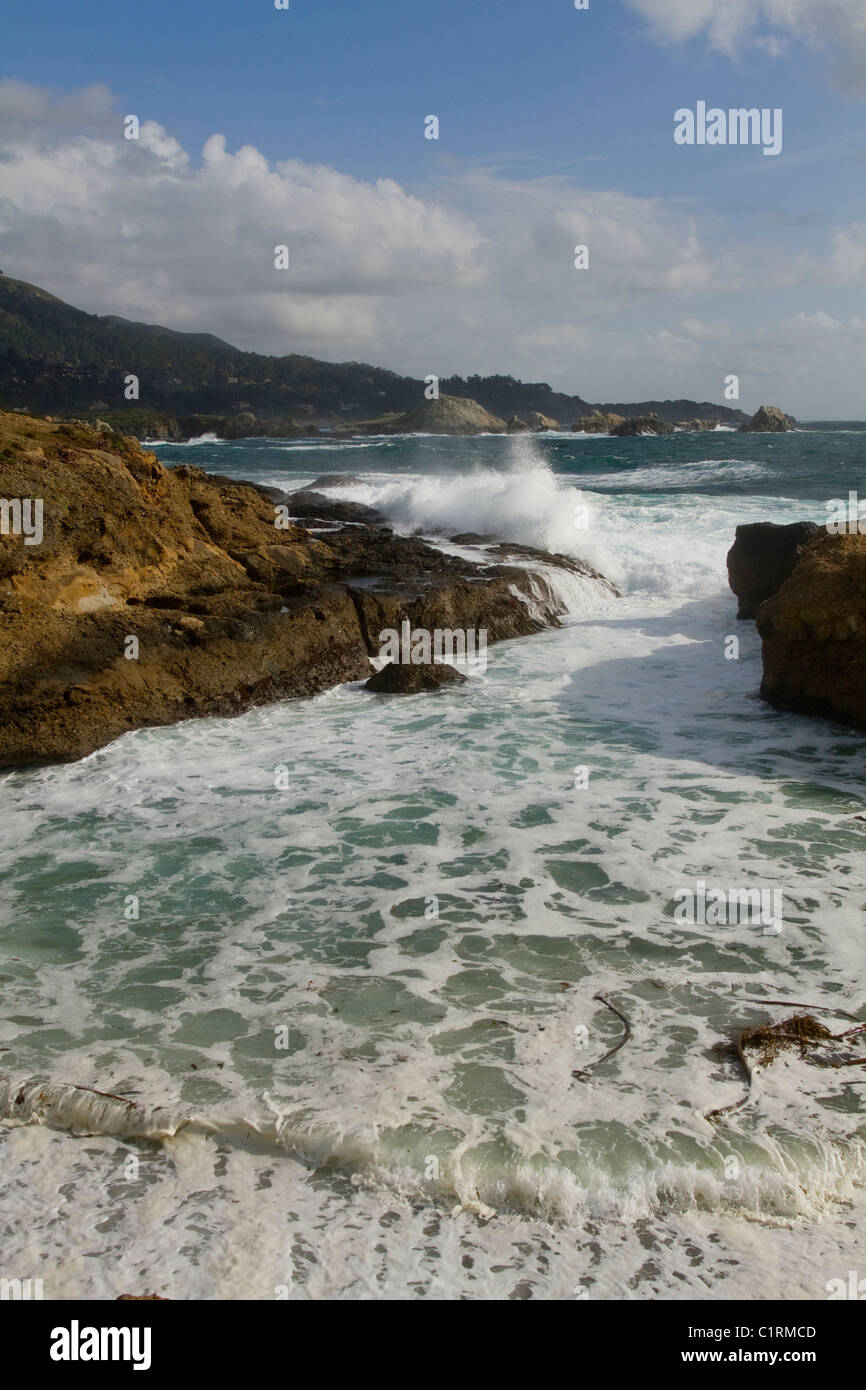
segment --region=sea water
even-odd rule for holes
[[[552,570],[568,614],[562,628],[489,648],[487,669],[459,688],[399,701],[368,694],[358,683],[241,715],[131,733],[75,764],[5,774],[0,892],[0,1222],[4,1277],[43,1278],[46,1298],[156,1291],[171,1298],[816,1298],[866,1260],[859,1228],[866,1157],[863,1071],[820,1067],[794,1049],[757,1073],[747,1104],[715,1120],[708,1113],[741,1100],[748,1085],[735,1058],[717,1050],[745,1028],[797,1012],[763,998],[864,1015],[864,735],[774,710],[760,701],[760,641],[726,585],[725,555],[740,522],[825,519],[827,501],[863,484],[866,433],[831,425],[790,435],[699,434],[631,440],[576,436],[202,442],[157,447],[160,458],[291,489],[329,472],[354,475],[332,493],[376,506],[398,529],[448,546],[454,533],[488,533],[586,559],[623,589],[622,599]],[[778,932],[752,920],[710,925],[676,919],[675,894],[700,882],[728,891],[771,890],[785,906]],[[836,1032],[851,1024],[831,1013],[818,1016]]]

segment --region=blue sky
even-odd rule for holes
[[[865,414],[850,361],[866,344],[861,323],[866,265],[866,32],[862,0],[822,0],[820,17],[800,0],[728,0],[590,0],[589,11],[576,11],[570,0],[292,1],[288,12],[260,0],[120,5],[102,0],[72,6],[49,0],[3,17],[3,77],[15,80],[0,105],[12,151],[12,196],[0,175],[0,243],[5,271],[35,280],[82,307],[213,330],[248,348],[364,358],[403,370],[510,370],[597,398],[679,394],[718,396],[721,367],[741,368],[748,407],[773,390],[787,408],[803,407],[783,389],[812,389],[813,412]],[[154,190],[162,219],[176,217],[175,244],[218,222],[206,254],[217,263],[211,282],[147,228],[141,167],[128,176],[118,153],[116,198],[126,198],[131,216],[113,234],[124,255],[111,273],[105,208],[82,206],[102,177],[86,179],[81,163],[105,172],[98,145],[111,137],[112,120],[128,111],[156,124],[189,155],[183,170],[169,154],[175,201],[154,168]],[[245,278],[256,226],[277,197],[262,169],[238,181],[239,200],[231,217],[224,197],[208,212],[212,181],[193,185],[203,145],[219,132],[230,156],[251,145],[274,167],[291,162],[283,209],[261,236],[279,233],[298,252],[291,288]],[[751,148],[681,148],[672,141],[674,111],[702,99],[711,105],[783,108],[785,147],[777,159]],[[354,220],[358,238],[394,247],[394,281],[369,247],[367,268],[353,277],[350,235],[328,239],[336,220]],[[591,281],[566,265],[572,231],[591,248]],[[393,180],[401,194],[388,211],[361,207],[380,179]],[[433,236],[439,265],[411,275],[411,222],[419,259]],[[73,192],[77,242],[60,179],[64,158],[84,191]],[[339,189],[309,183],[305,167],[325,165],[349,182]],[[42,93],[21,134],[24,83]],[[423,140],[424,116],[439,116],[440,140]],[[130,271],[135,223],[142,239],[140,271]],[[39,191],[24,193],[26,159]],[[454,221],[443,232],[432,208]],[[300,181],[304,214],[295,224]]]

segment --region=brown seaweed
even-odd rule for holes
[[[754,1073],[758,1067],[767,1066],[780,1055],[794,1047],[799,1047],[801,1057],[809,1057],[819,1065],[838,1067],[866,1065],[866,1058],[840,1060],[832,1056],[822,1057],[816,1053],[818,1049],[850,1039],[860,1037],[866,1030],[866,1025],[854,1019],[856,1026],[836,1035],[809,1014],[800,1014],[776,1023],[762,1024],[741,1032],[727,1049],[736,1053],[748,1084],[748,1090],[742,1098],[732,1104],[707,1112],[706,1119],[712,1120],[741,1108],[751,1099]],[[854,1017],[842,1010],[825,1009],[820,1006],[811,1006],[820,1011],[830,1013],[836,1012],[850,1019]],[[791,1005],[791,1001],[767,1001],[761,1002]]]

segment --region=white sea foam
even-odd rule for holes
[[[741,660],[725,661],[723,640],[735,621],[723,563],[736,521],[791,514],[783,500],[582,491],[550,472],[525,440],[494,470],[436,475],[369,473],[354,494],[426,533],[493,532],[586,558],[631,592],[598,608],[579,586],[568,603],[585,621],[491,649],[484,681],[432,700],[380,701],[353,685],[247,714],[131,733],[79,763],[3,776],[0,1068],[7,1076],[0,1185],[6,1266],[21,1277],[50,1264],[57,1296],[109,1296],[146,1287],[175,1296],[271,1297],[279,1284],[301,1297],[403,1297],[416,1285],[433,1297],[681,1297],[824,1297],[825,1282],[862,1261],[864,1114],[858,1069],[822,1068],[793,1051],[758,1072],[748,1105],[713,1123],[706,1112],[741,1100],[746,1084],[736,1060],[712,1049],[749,1025],[792,1012],[748,998],[787,999],[862,1014],[862,737],[852,732],[779,714],[757,701],[761,655],[754,627],[739,624]],[[670,912],[674,888],[699,876],[723,884],[771,883],[784,893],[784,932],[677,927]],[[632,1038],[618,1054],[579,1079],[623,1034],[600,994],[629,1017]],[[589,530],[573,532],[574,501],[589,507]],[[289,791],[274,788],[275,766],[289,768]]]
[[[692,491],[653,496],[647,489],[691,487],[724,479],[758,481],[767,474],[764,466],[736,459],[706,460],[680,466],[654,465],[618,473],[583,474],[579,486],[553,472],[547,457],[530,436],[513,436],[504,442],[508,450],[504,466],[420,475],[371,473],[358,484],[333,489],[333,494],[377,507],[401,532],[445,536],[470,532],[489,534],[586,561],[628,593],[666,598],[708,595],[725,587],[725,557],[737,524],[750,519],[751,500],[736,496],[714,498]],[[786,499],[761,499],[760,518],[789,520],[809,516],[809,506]],[[572,609],[578,616],[587,611],[582,599]]]
[[[206,432],[199,436],[194,437],[184,441],[172,441],[170,446],[174,448],[189,447],[194,447],[202,445],[218,445],[236,441],[227,441],[212,432]]]

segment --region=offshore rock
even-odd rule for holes
[[[659,419],[657,415],[652,414],[628,419],[610,431],[614,437],[636,437],[650,434],[659,435],[667,435],[674,432],[674,426]]]
[[[613,413],[604,413],[596,410],[590,414],[583,416],[572,425],[573,432],[580,432],[596,434],[606,434],[611,433],[626,422],[626,417]]]
[[[785,414],[777,407],[764,405],[754,414],[752,418],[740,426],[740,432],[787,432],[796,429],[796,423],[793,418]]]
[[[473,435],[485,433],[505,433],[507,428],[504,421],[492,415],[474,400],[444,394],[402,414],[385,416],[372,420],[343,425],[333,432],[341,436],[356,434],[390,434],[421,433],[455,435]]]
[[[558,431],[560,427],[559,422],[537,411],[529,412],[525,420],[514,415],[508,423],[507,429],[509,433]]]

